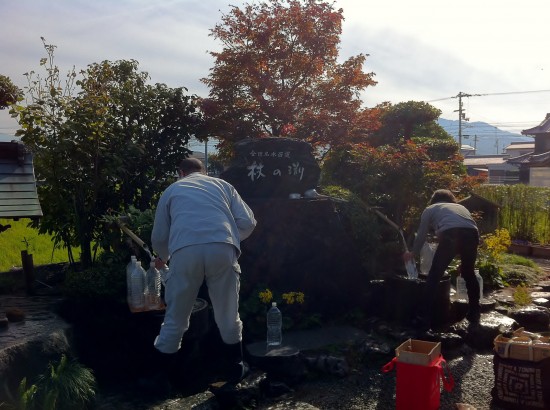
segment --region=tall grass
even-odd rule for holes
[[[499,219],[499,227],[507,229],[514,240],[523,240],[537,243],[546,244],[550,243],[550,189],[541,187],[533,187],[521,184],[515,185],[483,185],[476,187],[475,192],[479,195],[499,205],[500,206]]]
[[[29,219],[22,219],[18,221],[0,219],[0,224],[5,225],[12,225],[9,229],[0,233],[0,272],[8,271],[13,267],[21,267],[21,251],[25,250],[33,256],[34,265],[41,265],[55,263],[68,262],[67,249],[54,249],[54,244],[50,235],[39,235],[37,230],[32,228],[27,227]],[[74,251],[78,255],[78,250]]]

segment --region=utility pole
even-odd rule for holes
[[[469,94],[461,92],[459,92],[459,94],[452,98],[458,98],[459,102],[459,109],[454,111],[459,113],[459,126],[458,137],[459,149],[463,148],[462,147],[462,121],[469,121],[469,118],[466,118],[463,107],[462,98],[465,97],[477,96],[481,96],[481,94]]]
[[[204,161],[205,171],[208,176],[208,139],[205,139],[204,147],[205,163]]]

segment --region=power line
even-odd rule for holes
[[[491,93],[487,93],[468,95],[463,94],[463,96],[485,96],[502,95],[523,94],[535,93],[550,92],[550,90],[533,90],[529,91],[519,91],[509,92]],[[456,96],[453,96],[449,97],[445,97],[443,98],[426,101],[428,103],[432,102],[448,100],[453,99],[458,97]]]

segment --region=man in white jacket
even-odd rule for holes
[[[171,361],[181,345],[182,336],[189,327],[190,316],[200,288],[205,279],[214,313],[214,317],[231,363],[228,381],[239,382],[247,370],[242,354],[242,323],[239,316],[240,267],[238,261],[241,252],[240,242],[250,236],[256,225],[253,213],[232,185],[223,180],[205,175],[202,161],[192,158],[182,160],[178,171],[180,179],[169,186],[161,196],[156,209],[151,241],[154,250],[159,256],[156,266],[163,266],[167,260],[170,267],[165,286],[166,313],[160,331],[154,342],[163,362]]]

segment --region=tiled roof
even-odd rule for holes
[[[550,132],[550,114],[547,114],[545,119],[538,126],[525,130],[521,131],[522,136],[523,135],[534,135],[548,133]]]
[[[12,219],[25,218],[30,218],[32,219],[43,216],[37,193],[34,171],[32,155],[21,142],[15,141],[10,142],[0,142],[0,218]]]
[[[541,154],[533,155],[532,155],[529,162],[528,163],[529,166],[546,166],[550,165],[550,151]]]
[[[506,147],[505,148],[506,151],[514,150],[518,150],[529,149],[534,150],[534,146],[535,146],[534,142],[526,142],[524,143],[515,143],[511,144]]]
[[[466,156],[464,159],[464,165],[472,167],[473,166],[479,166],[496,165],[505,163],[509,155],[487,155],[483,156]]]
[[[507,160],[508,163],[516,165],[527,164],[530,162],[531,158],[533,155],[533,153],[527,153],[522,155],[521,155],[511,158]]]

